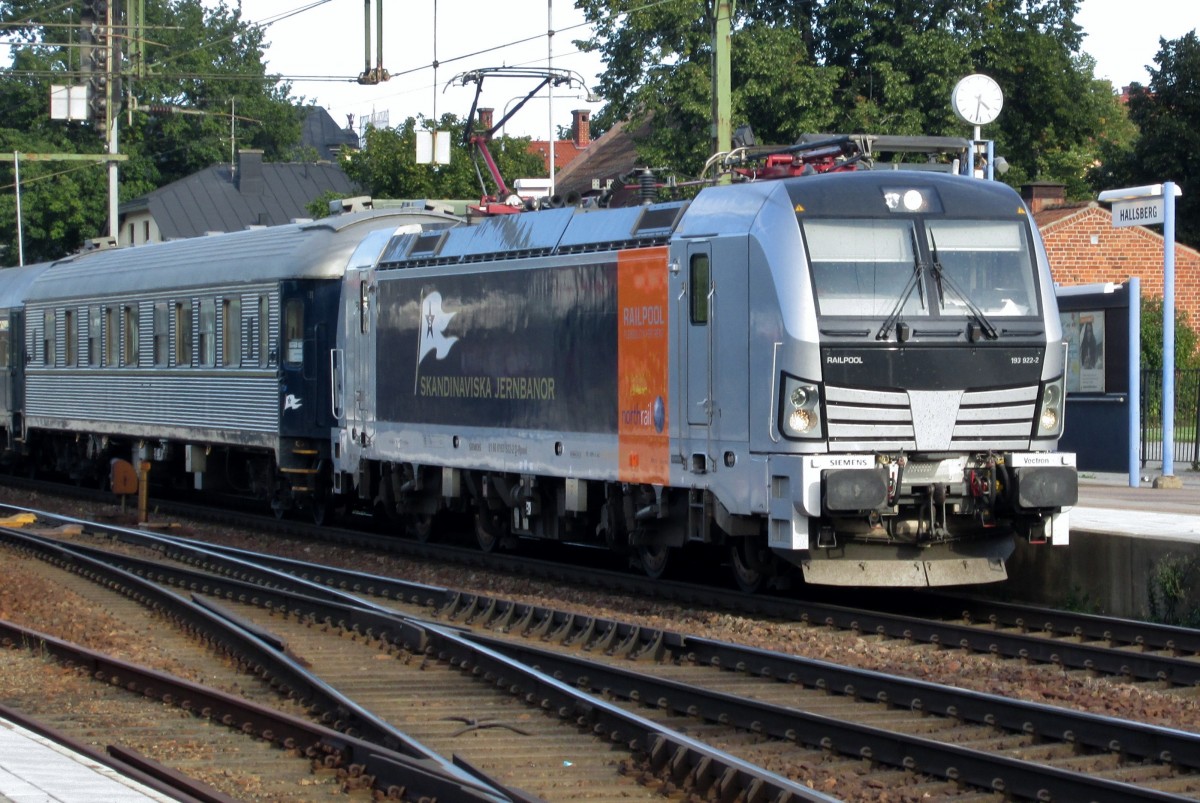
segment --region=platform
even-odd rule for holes
[[[1183,488],[1153,488],[1153,480],[1161,471],[1146,471],[1136,488],[1129,485],[1127,475],[1080,473],[1079,502],[1071,515],[1072,531],[1083,530],[1200,542],[1200,473],[1189,470],[1176,470],[1175,477],[1183,483]]]
[[[120,775],[111,769],[59,745],[6,719],[0,719],[0,800],[15,803],[136,803],[170,803],[176,799],[159,793]]]
[[[1185,620],[1200,607],[1200,590],[1192,578],[1200,573],[1200,472],[1176,464],[1174,475],[1182,484],[1181,488],[1154,488],[1154,479],[1162,474],[1160,465],[1146,467],[1136,487],[1131,487],[1127,475],[1080,472],[1078,503],[1071,514],[1069,546],[1033,545],[1018,539],[1015,551],[1007,563],[1009,581],[981,588],[981,593],[1053,607],[1155,621]]]

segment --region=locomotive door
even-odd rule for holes
[[[713,349],[711,317],[716,286],[713,280],[711,247],[709,243],[691,243],[688,248],[684,298],[688,309],[680,316],[685,330],[684,340],[685,356],[684,361],[686,377],[682,402],[686,409],[682,418],[689,426],[708,426],[712,419],[712,357]]]
[[[681,439],[691,440],[683,448],[687,466],[694,472],[711,472],[717,465],[715,449],[728,448],[719,444],[748,439],[749,311],[745,241],[734,238],[723,238],[700,243],[689,243],[678,298],[684,309],[679,310],[682,349],[681,404],[680,418],[687,428],[681,428]]]
[[[365,446],[374,439],[374,415],[370,407],[370,400],[374,398],[375,386],[375,356],[373,351],[376,298],[375,274],[371,269],[357,270],[356,292],[351,302],[356,308],[350,317],[351,327],[347,342],[348,350],[347,359],[351,376],[349,383],[350,397],[347,401],[350,422],[352,427],[357,430],[359,443]]]

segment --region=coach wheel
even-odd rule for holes
[[[764,583],[767,573],[763,570],[760,556],[756,553],[757,547],[752,543],[754,539],[747,537],[735,538],[730,546],[730,561],[735,581],[739,589],[746,593],[755,593],[760,590]]]
[[[330,506],[328,499],[322,496],[317,496],[310,502],[310,513],[312,522],[318,526],[323,526],[329,518]]]
[[[652,546],[642,546],[638,548],[638,555],[642,569],[646,575],[653,579],[659,579],[665,574],[669,561],[671,547],[664,545],[656,545]]]

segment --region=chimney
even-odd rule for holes
[[[483,132],[487,132],[491,130],[493,126],[494,109],[490,108],[478,108],[478,117],[479,125]]]
[[[1025,200],[1033,214],[1037,214],[1045,209],[1059,207],[1065,205],[1065,185],[1060,183],[1046,182],[1036,182],[1022,185],[1021,197]]]
[[[242,195],[261,195],[264,188],[262,150],[238,150],[238,163],[235,178],[235,184]]]
[[[580,109],[572,111],[573,117],[573,135],[574,143],[577,147],[582,148],[587,147],[590,143],[590,109]]]

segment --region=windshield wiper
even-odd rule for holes
[[[903,289],[899,298],[875,336],[876,340],[884,340],[889,337],[892,329],[900,318],[906,303],[915,288],[921,287],[919,298],[922,310],[925,306],[925,295],[923,281],[923,270],[917,246],[915,230],[910,230],[914,257],[913,271]]]
[[[960,288],[956,284],[946,272],[940,262],[934,234],[931,229],[929,233],[932,256],[932,270],[938,297],[939,307],[944,307],[944,297],[943,284],[951,290],[965,305],[974,321],[980,328],[985,337],[990,340],[998,339],[999,334],[978,305]]]

